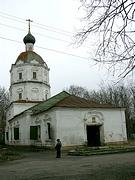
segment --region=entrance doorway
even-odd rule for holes
[[[100,126],[95,126],[97,125],[93,126],[87,126],[87,140],[88,146],[100,146],[101,145],[100,138]]]

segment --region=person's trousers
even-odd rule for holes
[[[60,158],[61,156],[61,150],[58,149],[57,152],[56,158]]]

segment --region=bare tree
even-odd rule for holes
[[[82,98],[89,99],[89,93],[87,89],[83,87],[75,85],[72,85],[68,88],[66,88],[66,91],[73,95],[78,96]]]
[[[0,143],[3,143],[4,141],[4,135],[5,121],[5,112],[7,107],[9,103],[9,94],[6,90],[5,88],[0,87]]]
[[[90,96],[92,100],[98,102],[98,103],[107,104],[111,104],[115,106],[116,107],[121,107],[125,108],[126,123],[127,129],[127,134],[130,139],[133,133],[132,127],[135,122],[133,117],[135,113],[132,111],[133,103],[133,95],[131,94],[131,90],[123,85],[119,85],[115,86],[111,85],[105,86],[101,85],[100,89],[97,91],[92,91],[90,92]]]
[[[92,33],[97,33],[100,37],[100,41],[94,58],[93,58],[96,62],[105,64],[113,69],[115,73],[118,71],[119,79],[124,78],[133,71],[135,67],[135,62],[134,64],[135,58],[135,1],[133,0],[79,0],[82,2],[82,6],[86,11],[86,15],[84,19],[87,23],[83,29],[76,35],[77,40],[77,44],[78,42],[82,44],[90,35]]]
[[[101,84],[98,90],[97,91],[93,90],[89,91],[87,89],[80,86],[72,85],[68,88],[65,90],[67,91],[71,94],[93,101],[97,103],[104,104],[111,104],[115,106],[116,107],[121,107],[125,108],[126,124],[127,128],[127,132],[128,138],[132,138],[135,133],[135,87],[133,86],[126,87],[123,85],[118,84],[117,86],[111,85],[107,85]]]

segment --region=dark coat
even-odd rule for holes
[[[57,143],[55,147],[56,150],[60,150],[62,146],[61,142],[60,141],[58,142]]]

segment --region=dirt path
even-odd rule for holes
[[[10,162],[2,163],[0,165],[0,180],[45,180],[43,179],[56,180],[98,180],[135,180],[135,153],[112,154],[110,155],[103,155],[84,157],[72,156],[68,156],[64,153],[61,159],[56,159],[54,152],[38,152],[36,153],[29,153],[25,154],[25,158],[23,159]]]

